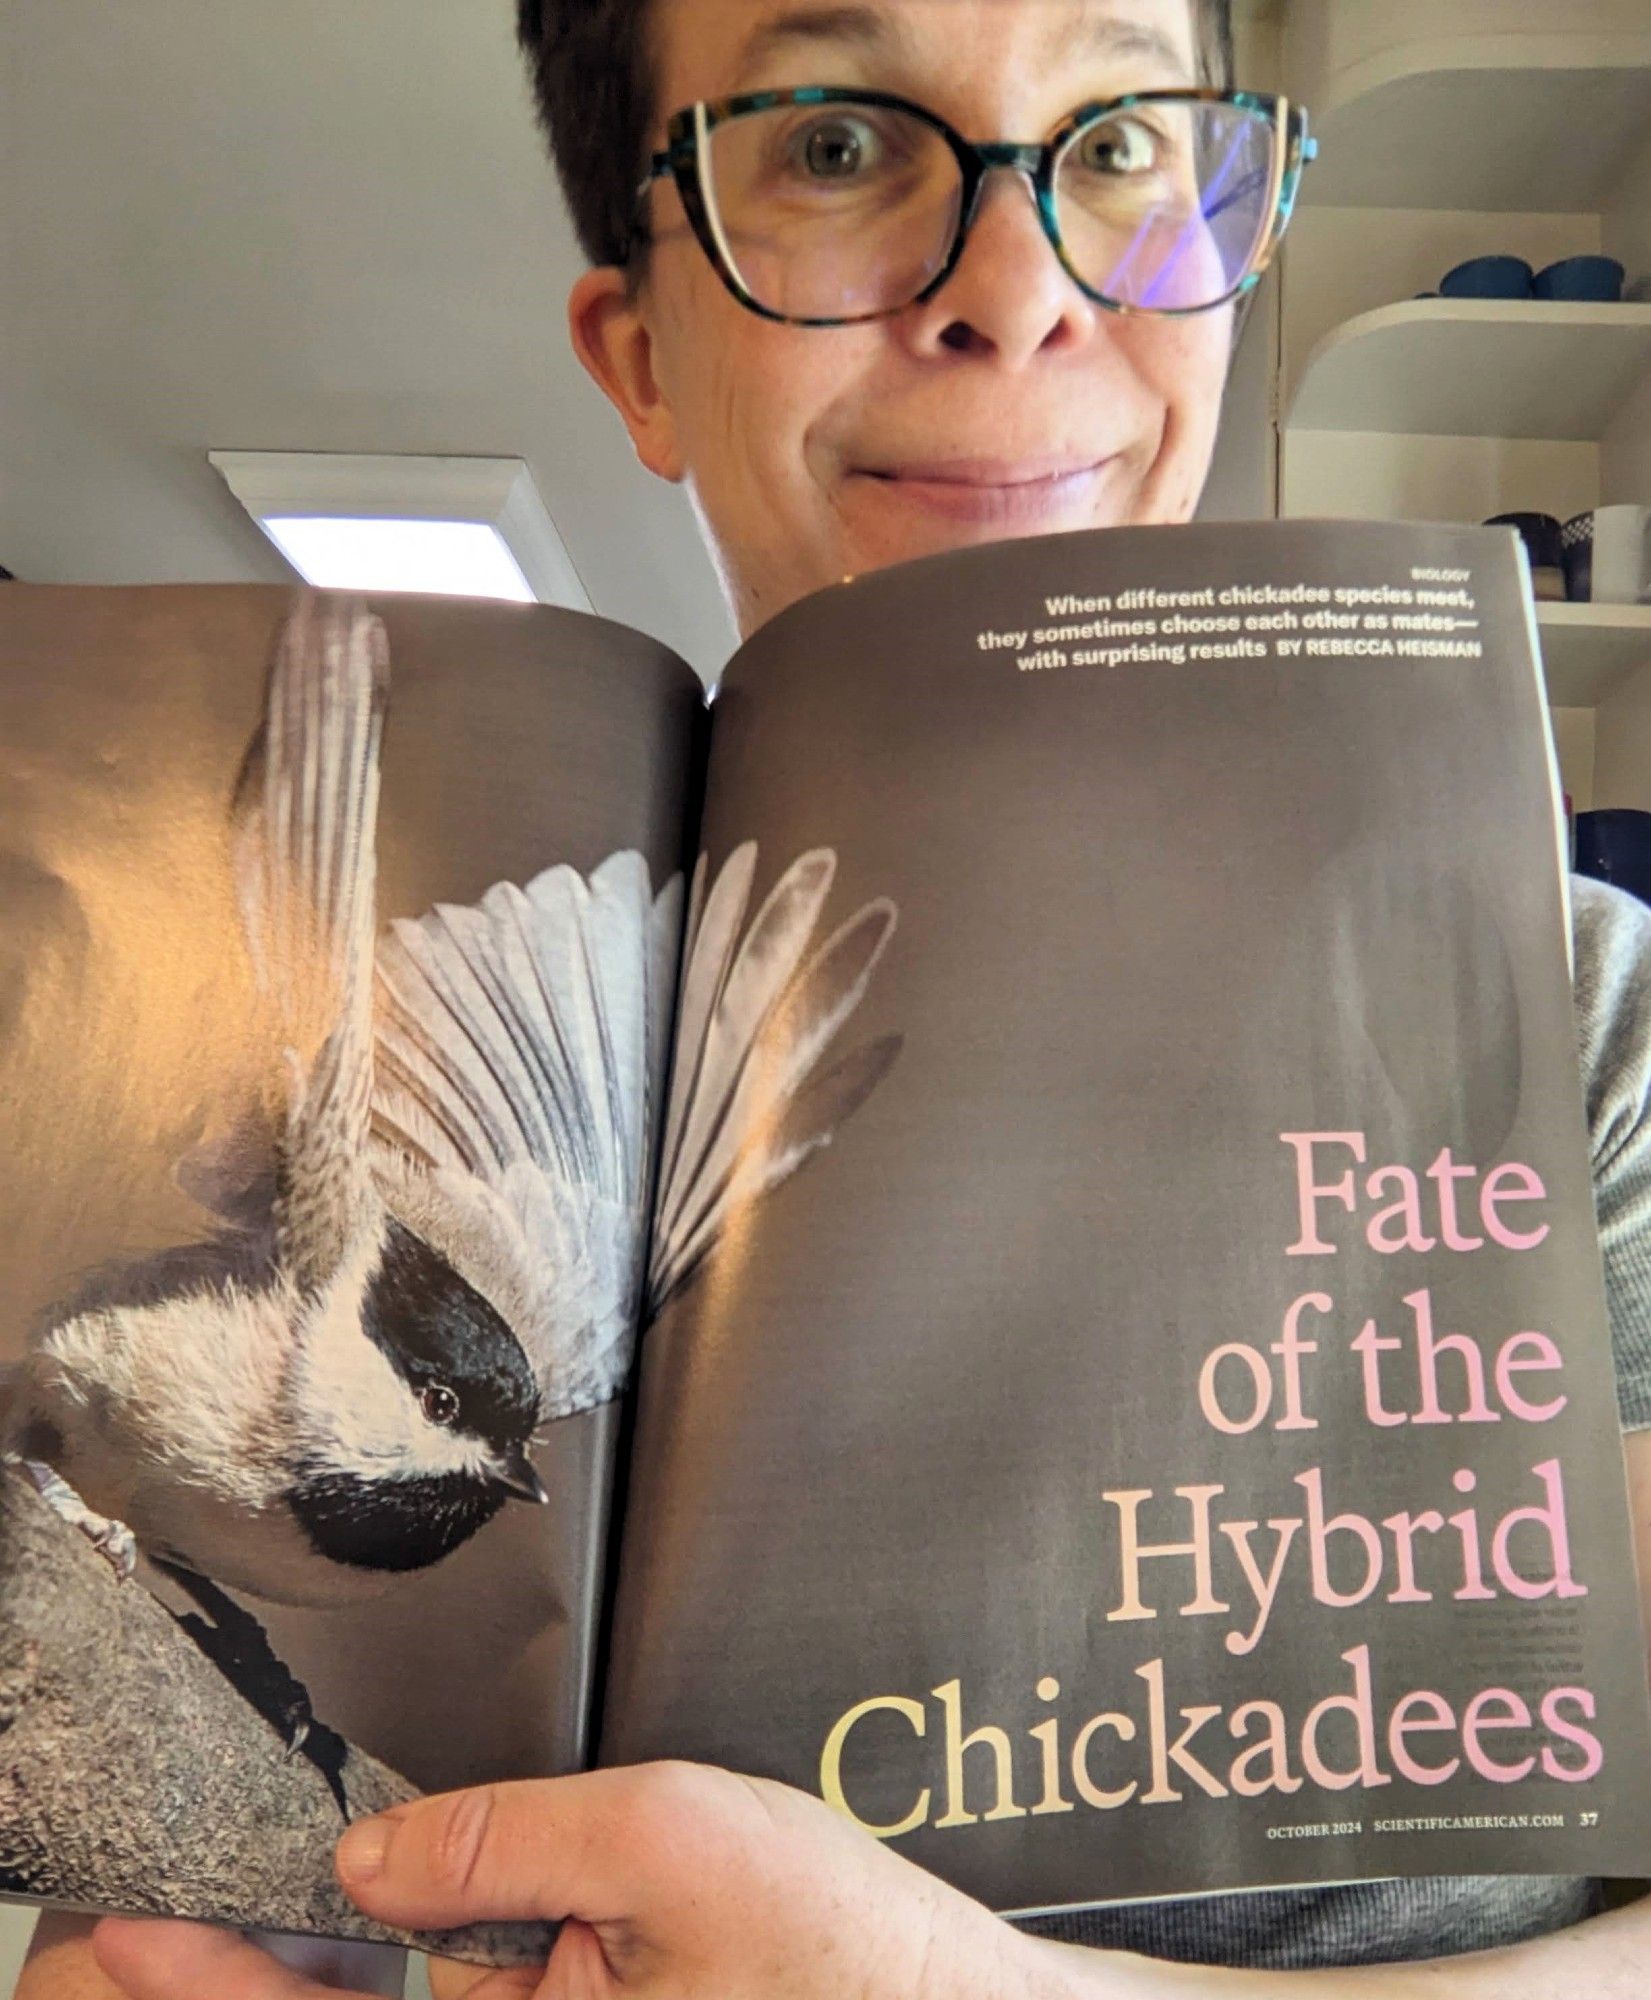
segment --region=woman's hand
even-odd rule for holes
[[[392,1924],[423,1929],[510,1918],[565,1920],[547,1967],[499,1972],[435,1961],[431,1981],[439,2000],[623,2000],[921,2000],[1027,2000],[1068,1990],[1059,1956],[884,1847],[820,1801],[793,1788],[699,1764],[659,1763],[426,1796],[354,1825],[338,1844],[339,1881],[365,1913]],[[92,1936],[99,1963],[132,2000],[317,2000],[323,1993],[231,1933],[172,1921],[105,1918]],[[1128,1968],[1147,1963],[1117,1954],[1118,1995],[1134,1992]]]

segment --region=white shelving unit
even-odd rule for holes
[[[1439,299],[1408,300],[1367,311],[1328,330],[1302,365],[1288,417],[1294,429],[1431,434],[1461,433],[1525,439],[1597,440],[1651,366],[1651,304]]]
[[[1455,7],[1444,1],[1426,10],[1411,9],[1414,32],[1408,36],[1395,8],[1391,43],[1340,63],[1319,56],[1322,80],[1315,126],[1325,143],[1314,171],[1314,201],[1327,206],[1466,210],[1478,212],[1587,212],[1606,205],[1626,156],[1651,125],[1651,26],[1588,31],[1586,18],[1629,20],[1631,10],[1574,6],[1563,15],[1527,6]],[[1308,19],[1313,10],[1292,0],[1286,11],[1298,50],[1324,47],[1343,24]],[[1456,17],[1513,22],[1520,32],[1455,33]],[[1371,15],[1368,0],[1341,0],[1326,11]]]
[[[1279,86],[1308,105],[1319,142],[1280,261],[1275,494],[1279,514],[1466,521],[1521,509],[1566,516],[1615,501],[1651,505],[1651,301],[1598,304],[1421,298],[1455,262],[1502,251],[1542,264],[1590,251],[1619,258],[1632,281],[1651,274],[1651,10],[1643,0],[1573,0],[1561,22],[1546,0],[1324,0],[1289,0],[1279,19]],[[1564,781],[1577,806],[1651,806],[1651,604],[1538,603],[1538,623]]]
[[[1595,708],[1622,689],[1641,666],[1651,662],[1651,605],[1538,601],[1537,614],[1551,702],[1556,706]]]

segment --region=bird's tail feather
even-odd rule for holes
[[[718,874],[708,909],[705,896],[708,857],[702,850],[694,869],[686,924],[675,1042],[675,1063],[660,1157],[660,1187],[668,1184],[681,1141],[683,1119],[694,1092],[707,1025],[728,970],[746,908],[755,867],[756,843],[748,841],[733,851]]]
[[[305,590],[281,630],[271,670],[258,778],[239,842],[237,877],[255,969],[291,1043],[301,1047],[334,1022],[369,1018],[375,918],[375,842],[382,734],[389,687],[388,643],[382,623],[359,598]]]
[[[700,936],[690,944],[678,1042],[687,1070],[673,1090],[673,1108],[682,1112],[668,1136],[661,1185],[666,1197],[680,1197],[686,1187],[680,1163],[701,1158],[710,1137],[710,1124],[727,1106],[755,1036],[798,966],[825,901],[835,870],[835,855],[828,849],[813,850],[799,857],[773,885],[735,953],[754,869],[756,844],[749,840],[733,851],[710,894]],[[659,1214],[667,1228],[675,1218],[668,1207]]]
[[[815,1151],[829,1143],[838,1128],[869,1095],[898,1056],[904,1037],[891,1033],[857,1047],[820,1074],[805,1081],[791,1100],[775,1104],[765,1122],[754,1128],[729,1172],[717,1178],[707,1173],[695,1182],[690,1203],[675,1228],[656,1237],[648,1304],[649,1317],[689,1278],[735,1214],[793,1174]]]
[[[835,870],[830,850],[806,852],[779,878],[735,951],[754,866],[754,842],[735,850],[703,902],[703,917],[690,931],[678,1032],[677,1062],[657,1196],[648,1292],[652,1311],[685,1279],[740,1207],[777,1185],[823,1144],[876,1084],[898,1051],[899,1037],[884,1038],[814,1075],[826,1050],[861,1000],[896,924],[895,906],[885,898],[863,905],[802,962]]]
[[[295,1273],[305,1283],[321,1282],[339,1259],[363,1214],[372,1073],[377,820],[380,753],[389,682],[388,642],[382,623],[359,597],[305,590],[281,629],[270,668],[265,723],[243,785],[236,849],[237,886],[257,983],[279,1056],[271,1094],[282,1136],[277,1231]]]

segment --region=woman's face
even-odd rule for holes
[[[1116,314],[1090,301],[1064,271],[1042,231],[1024,175],[992,173],[962,259],[936,295],[889,318],[846,327],[798,328],[751,314],[724,287],[692,235],[674,185],[656,184],[648,210],[654,241],[645,285],[631,303],[613,267],[585,273],[569,298],[570,330],[581,359],[621,412],[642,462],[662,477],[687,484],[744,637],[797,598],[851,574],[974,542],[1108,525],[1185,521],[1195,510],[1213,448],[1230,350],[1233,304],[1179,318]],[[1040,138],[1082,100],[1197,81],[1191,0],[863,0],[851,7],[799,0],[655,0],[653,27],[662,95],[651,147],[662,147],[667,114],[688,101],[753,89],[823,83],[885,87],[929,105],[971,138]],[[813,24],[765,38],[765,53],[746,59],[752,32],[803,15]],[[1012,489],[1053,463],[1073,475]]]

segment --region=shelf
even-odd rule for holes
[[[1651,34],[1554,33],[1437,38],[1379,52],[1345,68],[1308,107],[1320,152],[1302,177],[1301,205],[1543,212],[1598,211],[1606,204],[1614,178],[1651,125]]]
[[[1596,441],[1641,376],[1651,371],[1651,303],[1586,303],[1510,300],[1412,299],[1374,309],[1337,325],[1315,345],[1304,364],[1284,422],[1289,429],[1377,431]]]
[[[1538,601],[1536,608],[1549,701],[1554,706],[1594,707],[1638,667],[1651,663],[1651,606],[1567,601]]]

